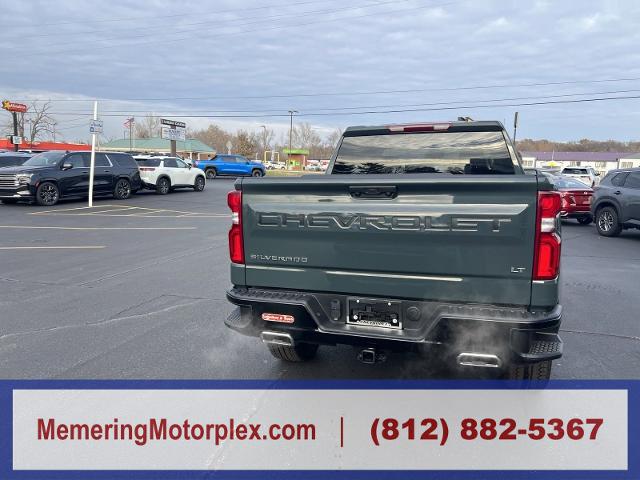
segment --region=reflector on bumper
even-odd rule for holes
[[[290,315],[279,314],[269,313],[263,313],[261,316],[262,320],[267,321],[283,323],[294,323],[294,317]]]

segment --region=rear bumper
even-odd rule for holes
[[[582,211],[562,212],[561,214],[561,218],[564,219],[571,219],[588,217],[592,217],[590,210],[586,210],[588,211]]]
[[[332,345],[343,344],[394,350],[406,350],[425,345],[441,345],[457,355],[464,352],[474,352],[495,355],[506,362],[532,363],[559,358],[562,354],[562,341],[558,335],[562,312],[561,306],[542,312],[529,312],[523,308],[456,304],[399,300],[403,329],[396,329],[353,325],[346,322],[348,296],[272,289],[234,288],[227,292],[228,300],[239,307],[232,312],[225,322],[228,327],[246,335],[259,337],[265,332],[284,333],[290,335],[294,341]],[[289,324],[266,321],[262,319],[262,313],[273,313],[293,316],[295,320]]]

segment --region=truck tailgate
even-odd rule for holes
[[[243,194],[243,220],[246,285],[324,292],[447,301],[518,305],[528,305],[530,301],[537,191],[536,177],[527,175],[412,175],[324,175],[293,178],[245,179],[238,182]]]

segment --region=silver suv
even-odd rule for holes
[[[594,190],[593,200],[591,210],[595,220],[597,230],[600,235],[611,237],[619,235],[623,229],[634,228],[640,228],[640,167],[635,169],[613,170],[608,173]]]

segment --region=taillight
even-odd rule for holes
[[[557,230],[558,215],[560,212],[562,204],[562,198],[559,192],[546,191],[548,192],[538,192],[538,202],[537,209],[533,277],[534,280],[550,280],[556,278],[559,272],[561,248],[561,240]]]
[[[232,225],[228,235],[229,241],[229,250],[231,263],[245,264],[244,253],[242,223],[242,192],[233,190],[228,193],[227,201],[232,213]]]

